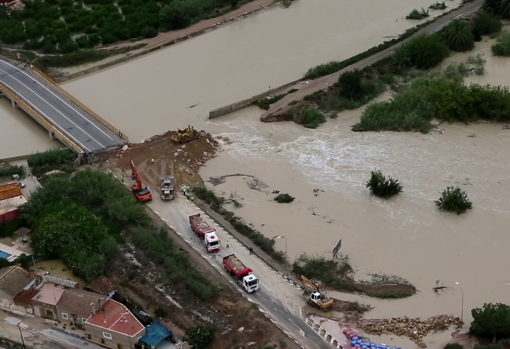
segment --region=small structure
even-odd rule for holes
[[[30,289],[34,283],[36,276],[27,272],[27,271],[20,266],[11,266],[0,269],[0,308],[3,308],[13,310],[25,310],[23,309],[18,309],[18,307],[15,303],[14,298],[24,290],[26,289]]]
[[[141,343],[150,348],[155,348],[165,341],[173,341],[173,336],[172,332],[163,325],[157,322],[153,322],[152,324],[146,327],[146,332],[144,336],[140,340]]]
[[[0,188],[0,224],[9,222],[19,217],[19,212],[18,207],[26,203],[27,201],[23,195],[20,188],[19,184],[15,183],[9,183],[11,184],[1,185]]]
[[[103,276],[96,279],[95,279],[87,286],[84,289],[88,291],[95,292],[102,295],[109,295],[111,292],[115,290],[115,285],[107,278]]]
[[[87,319],[84,326],[86,331],[86,339],[104,346],[116,349],[119,348],[134,348],[140,339],[145,333],[145,328],[129,310],[126,306],[110,298],[95,314]]]
[[[45,283],[39,289],[39,293],[32,299],[32,303],[34,310],[34,315],[36,316],[53,320],[58,320],[57,310],[56,306],[65,290],[63,286],[50,283]]]
[[[94,315],[101,306],[107,301],[107,297],[99,294],[78,289],[65,289],[56,306],[59,321],[68,322],[74,325],[83,325],[86,321],[88,317]]]

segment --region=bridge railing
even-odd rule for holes
[[[59,130],[55,127],[47,120],[37,111],[18,96],[18,94],[9,87],[0,81],[0,89],[7,97],[13,101],[40,124],[50,132],[65,145],[77,153],[80,154],[84,153],[83,149],[65,135]]]
[[[70,100],[83,110],[96,119],[100,123],[122,139],[123,141],[127,142],[129,141],[128,136],[118,130],[110,123],[89,108],[69,93],[53,80],[45,74],[38,69],[33,66],[32,71],[33,71],[44,80],[55,88],[59,92]]]

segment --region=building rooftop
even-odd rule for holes
[[[152,347],[156,347],[160,344],[167,339],[172,336],[172,332],[168,330],[165,326],[158,322],[154,322],[146,328],[146,334],[139,340],[142,342]]]
[[[16,183],[11,183],[9,184],[1,185],[0,188],[0,201],[12,198],[22,196],[22,194],[20,186]]]
[[[133,337],[137,335],[142,335],[145,328],[124,305],[113,300],[109,299],[96,313],[96,314],[87,319],[86,323],[92,325],[102,328],[106,330],[119,333],[128,336]]]
[[[14,297],[22,291],[27,286],[33,281],[34,277],[32,276],[25,270],[20,266],[11,266],[0,269],[0,288],[12,297]]]
[[[65,290],[63,286],[57,285],[50,283],[44,283],[40,289],[39,287],[39,293],[31,300],[36,301],[50,305],[56,306],[61,297]]]
[[[98,308],[105,303],[108,298],[105,296],[95,293],[79,289],[66,289],[63,293],[58,302],[56,307],[62,307],[69,311],[73,314],[89,314],[93,315]]]
[[[115,289],[115,287],[113,283],[107,278],[103,276],[93,280],[87,287],[89,289],[93,291],[103,295],[107,295]]]
[[[14,302],[19,303],[27,304],[31,304],[32,299],[39,293],[39,290],[35,289],[33,290],[22,290],[19,294],[14,297]]]
[[[16,196],[18,197],[14,197],[6,199],[0,201],[0,215],[3,214],[7,213],[16,209],[20,206],[28,202],[25,197],[21,196]]]

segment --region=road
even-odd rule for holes
[[[50,122],[65,135],[85,151],[89,152],[94,152],[116,147],[124,143],[116,135],[96,120],[86,112],[81,109],[66,97],[58,92],[45,81],[22,65],[18,66],[12,64],[4,60],[0,60],[0,81],[12,89],[23,99]]]
[[[262,312],[268,317],[289,336],[293,338],[298,344],[307,349],[328,349],[333,348],[302,320],[302,308],[305,304],[305,300],[302,294],[302,290],[292,284],[254,255],[250,255],[248,250],[198,208],[179,195],[171,202],[163,202],[157,198],[148,205],[192,247],[198,252],[225,278],[237,288],[240,293],[245,294],[248,300],[258,304]],[[247,266],[251,268],[260,281],[260,288],[257,292],[247,295],[238,284],[234,282],[232,277],[226,273],[222,265],[222,257],[233,253],[237,255]],[[199,212],[211,226],[216,228],[219,238],[222,243],[222,250],[217,254],[209,255],[201,242],[191,229],[188,217]],[[230,248],[224,248],[228,240]]]
[[[485,0],[476,0],[471,3],[466,3],[461,7],[442,17],[437,19],[436,21],[421,29],[411,37],[384,50],[345,68],[337,72],[317,79],[308,81],[304,86],[302,81],[295,85],[285,88],[285,92],[291,89],[298,89],[298,91],[288,95],[277,102],[271,105],[269,110],[263,113],[260,118],[263,121],[277,121],[271,117],[287,114],[290,109],[289,104],[292,102],[301,100],[306,96],[326,88],[337,82],[340,75],[347,71],[358,69],[362,69],[375,63],[393,54],[396,48],[401,46],[413,38],[420,35],[427,34],[431,34],[437,32],[446,26],[455,19],[465,17],[480,9],[484,5]],[[278,94],[278,91],[273,94]]]

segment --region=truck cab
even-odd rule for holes
[[[220,251],[220,243],[218,238],[215,232],[205,233],[204,239],[203,241],[208,253],[215,253]]]
[[[257,291],[259,288],[259,281],[255,275],[251,274],[249,274],[243,278],[243,280],[242,285],[243,283],[243,288],[249,293],[251,293]]]

